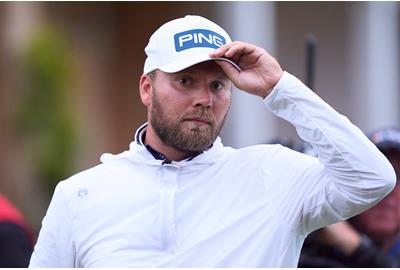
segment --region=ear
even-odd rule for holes
[[[147,107],[149,106],[151,102],[152,90],[153,89],[152,84],[151,78],[148,75],[144,74],[143,74],[140,79],[140,86],[139,84],[140,90],[140,95],[142,103]]]

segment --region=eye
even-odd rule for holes
[[[179,83],[180,84],[184,86],[188,86],[192,84],[193,80],[189,77],[184,76],[186,77],[181,77],[178,79]]]
[[[212,90],[220,90],[224,88],[224,84],[222,84],[222,83],[218,81],[213,81],[215,82],[212,82],[210,86]]]

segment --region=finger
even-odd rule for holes
[[[239,74],[240,72],[230,63],[222,60],[219,60],[215,61],[222,69],[224,72],[232,82],[236,85],[237,80],[238,81]]]
[[[226,53],[233,45],[234,47],[234,43],[231,43],[224,45],[218,48],[209,54],[210,57],[217,58],[222,57],[226,57]]]
[[[231,44],[227,44],[217,49],[213,52],[209,53],[209,56],[212,58],[229,58],[225,56],[226,51],[230,49]],[[229,59],[236,63],[238,61],[239,57],[233,57]]]
[[[243,42],[235,41],[236,42],[231,42],[220,47],[215,50],[209,54],[211,58],[212,57],[227,57],[225,53],[233,47],[242,46],[239,44],[244,44]]]
[[[234,42],[228,48],[225,53],[225,57],[232,58],[239,58],[243,55],[245,55],[253,53],[255,51],[256,47],[247,43],[239,42]]]
[[[209,56],[213,58],[217,58],[224,57],[225,53],[229,48],[229,44],[227,45],[225,45],[219,48],[218,48],[209,54]]]
[[[258,58],[259,57],[256,51],[256,47],[252,46],[248,46],[248,44],[240,43],[238,43],[228,48],[228,49],[225,53],[225,57],[230,59],[236,63],[240,66],[245,66],[249,64],[254,63]]]

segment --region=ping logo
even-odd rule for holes
[[[176,52],[182,51],[188,49],[197,47],[201,47],[218,48],[227,43],[224,37],[217,33],[209,30],[203,29],[194,29],[178,33],[174,35],[175,48]]]

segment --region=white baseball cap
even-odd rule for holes
[[[222,60],[230,63],[240,70],[240,68],[232,61],[226,58],[210,58],[208,54],[221,46],[231,42],[231,39],[225,30],[211,21],[200,16],[188,15],[187,16],[170,21],[164,24],[153,33],[145,50],[147,57],[144,66],[144,74],[147,74],[157,69],[167,73],[174,73],[180,71],[198,63],[211,60]]]

